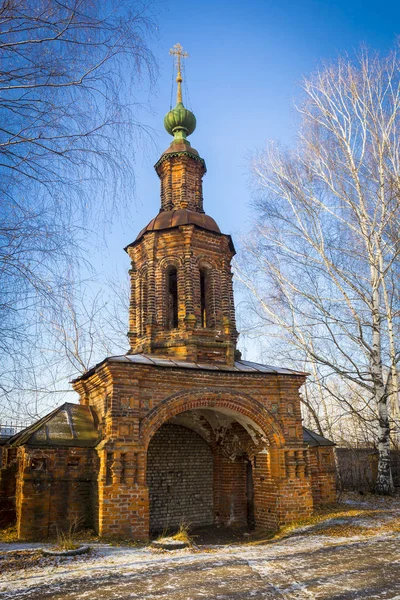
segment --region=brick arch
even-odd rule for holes
[[[198,268],[198,269],[205,268],[212,270],[217,270],[221,267],[220,266],[216,260],[212,258],[205,255],[200,255],[195,258],[195,263]]]
[[[163,258],[159,261],[159,268],[164,271],[171,267],[176,267],[174,268],[180,269],[183,264],[183,258],[175,255],[170,255],[172,256],[167,256]]]
[[[176,269],[178,290],[178,304],[179,302],[179,291],[182,290],[183,284],[183,275],[182,271],[183,261],[178,257],[174,255],[165,257],[159,262],[158,271],[161,275],[161,295],[160,293],[161,304],[159,308],[163,327],[167,327],[168,321],[168,299],[167,301],[168,274],[171,269]]]
[[[272,447],[282,447],[284,443],[284,437],[282,429],[277,420],[262,403],[247,394],[229,390],[223,391],[210,388],[204,388],[200,390],[188,390],[171,395],[160,402],[145,416],[140,425],[140,437],[146,449],[152,437],[159,428],[170,419],[186,411],[202,408],[208,408],[218,410],[218,408],[228,409],[241,416],[247,418],[261,429]]]

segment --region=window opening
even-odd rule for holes
[[[121,483],[126,483],[126,454],[122,452],[120,457],[121,463],[120,482]]]
[[[207,327],[207,302],[206,298],[207,292],[207,284],[206,273],[203,269],[200,272],[200,293],[201,315],[201,327]]]
[[[32,470],[42,471],[46,471],[47,466],[47,462],[46,458],[40,457],[38,458],[33,458],[30,465]]]
[[[168,322],[167,324],[169,329],[178,328],[178,297],[177,274],[177,268],[171,268],[168,273],[168,283],[167,281],[168,288]]]

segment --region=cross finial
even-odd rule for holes
[[[183,50],[182,46],[178,42],[170,51],[170,55],[173,55],[175,58],[175,62],[177,70],[177,79],[176,77],[177,85],[177,103],[182,103],[182,92],[181,85],[182,81],[181,68],[181,58],[186,58],[189,56],[187,52]]]

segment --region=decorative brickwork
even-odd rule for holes
[[[165,119],[175,139],[155,166],[161,182],[161,211],[126,249],[131,259],[131,296],[129,312],[129,354],[118,357],[109,357],[72,383],[80,398],[80,406],[67,403],[8,442],[0,475],[0,495],[4,508],[0,519],[10,522],[15,516],[21,538],[42,538],[55,532],[56,527],[75,520],[94,529],[102,536],[147,540],[151,531],[177,526],[183,518],[193,526],[217,523],[272,529],[310,515],[315,505],[333,501],[335,492],[333,453],[328,441],[302,428],[299,390],[306,376],[302,373],[235,360],[237,334],[235,320],[231,265],[235,251],[230,236],[222,234],[214,220],[204,213],[202,187],[205,163],[185,138],[195,127],[195,117],[180,104]]]
[[[161,181],[161,211],[171,211],[181,209],[187,209],[198,212],[204,213],[203,206],[202,178],[206,171],[205,161],[200,158],[196,150],[192,148],[187,140],[172,143],[170,147],[162,156],[155,166],[156,171]]]
[[[233,364],[237,336],[233,297],[231,260],[235,253],[230,236],[223,235],[211,217],[203,217],[202,178],[205,171],[205,164],[188,142],[174,142],[155,167],[161,180],[161,202],[160,217],[152,221],[147,228],[140,233],[136,241],[126,248],[131,260],[131,293],[129,325],[129,337],[132,353],[143,352],[201,362]],[[171,269],[176,275],[176,288],[175,297],[170,284]],[[176,303],[176,319],[171,314],[171,307]]]

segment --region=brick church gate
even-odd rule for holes
[[[158,214],[126,249],[131,259],[131,293],[128,336],[130,348],[126,355],[109,357],[72,382],[80,398],[79,405],[67,403],[3,444],[3,461],[0,473],[0,499],[7,508],[0,521],[16,520],[20,537],[32,539],[54,533],[57,526],[74,518],[104,535],[147,540],[150,532],[178,526],[183,519],[190,525],[239,524],[271,529],[311,514],[314,505],[335,501],[335,473],[331,442],[302,428],[299,390],[305,380],[305,373],[243,361],[236,348],[237,336],[232,281],[231,260],[235,253],[231,236],[222,233],[214,220],[203,209],[202,179],[206,171],[205,162],[186,139],[196,128],[196,118],[182,103],[181,75],[178,67],[177,106],[165,116],[165,128],[174,138],[154,167],[161,181],[161,206]],[[181,49],[176,47],[179,62]]]
[[[143,422],[143,437],[148,448],[146,482],[149,488],[150,531],[158,531],[171,527],[177,527],[182,522],[195,526],[217,523],[254,526],[277,527],[274,487],[271,477],[271,453],[282,444],[283,438],[278,425],[256,400],[246,395],[214,392],[210,390],[194,391],[176,395],[163,401]],[[254,410],[255,406],[261,411],[258,415]]]

